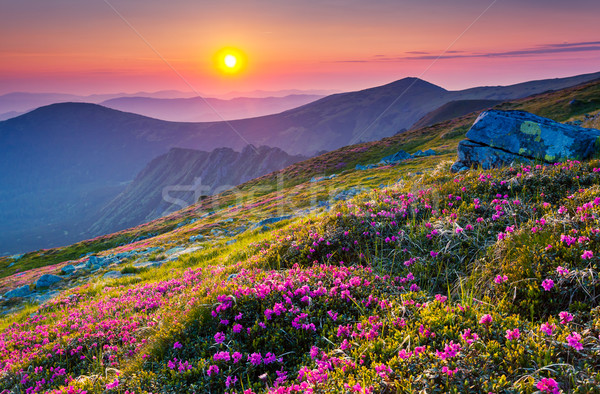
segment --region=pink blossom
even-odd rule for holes
[[[564,311],[563,311],[559,313],[560,323],[563,324],[567,324],[567,323],[572,321],[573,319],[573,315],[568,312]]]
[[[115,379],[115,380],[107,384],[106,385],[106,389],[113,389],[118,387],[120,383],[119,382],[118,378]]]
[[[452,341],[449,342],[451,343],[446,344],[443,352],[436,350],[436,353],[437,357],[443,360],[450,358],[456,357],[457,355],[461,350],[461,345],[457,343],[456,344]]]
[[[227,376],[225,384],[226,384],[226,388],[230,388],[230,387],[235,385],[237,383],[238,379],[236,376]]]
[[[507,328],[505,337],[509,340],[515,340],[519,339],[520,335],[520,332],[518,328],[516,328],[512,330],[508,329]]]
[[[458,370],[458,368],[456,368],[453,370],[447,367],[448,366],[443,366],[442,368],[442,372],[446,374],[450,377],[452,377]]]
[[[545,291],[549,291],[554,287],[554,283],[552,279],[545,279],[542,283],[541,285]]]
[[[179,342],[175,342],[173,346],[173,349],[180,349],[184,346]]]
[[[479,339],[479,337],[477,333],[473,333],[472,334],[471,329],[465,329],[461,335],[461,337],[466,343],[470,345],[471,344]]]
[[[544,332],[547,335],[552,336],[556,327],[554,324],[550,323],[543,323],[540,327],[540,331]]]
[[[479,321],[479,324],[486,325],[490,325],[493,321],[493,319],[491,315],[490,314],[486,314],[482,316]]]
[[[216,365],[211,365],[207,370],[207,374],[208,376],[212,376],[214,373],[215,375],[219,374],[219,367]]]
[[[564,276],[569,274],[569,270],[561,266],[558,266],[556,270],[557,272],[560,276]]]
[[[581,342],[580,342],[582,338],[580,334],[576,332],[573,332],[567,336],[566,339],[567,340],[567,344],[577,350],[582,350],[583,346]]]
[[[214,339],[217,344],[223,343],[225,339],[225,334],[221,332],[217,332],[214,336]]]
[[[559,393],[558,383],[553,379],[549,378],[543,378],[536,384],[536,388],[542,392],[542,393],[557,394]]]
[[[501,284],[507,281],[508,281],[508,279],[507,275],[497,275],[494,280],[495,283],[497,284]]]
[[[593,256],[593,252],[589,250],[586,250],[581,256],[581,258],[585,260],[587,259],[591,259]]]

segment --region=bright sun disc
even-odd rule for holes
[[[230,68],[232,68],[236,66],[237,60],[235,56],[230,54],[229,54],[225,56],[224,61],[225,65]]]
[[[247,58],[245,54],[240,50],[236,48],[232,47],[224,47],[215,53],[214,58],[214,62],[215,68],[223,74],[230,75],[234,75],[238,74],[243,71],[246,67],[247,62]]]

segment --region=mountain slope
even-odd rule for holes
[[[411,127],[411,129],[417,129],[433,125],[433,124],[459,117],[475,111],[489,108],[502,102],[499,100],[456,100],[445,104],[427,114],[414,124]]]
[[[154,159],[141,171],[126,189],[102,209],[98,218],[91,227],[91,232],[97,234],[112,232],[139,225],[195,203],[201,197],[223,192],[249,180],[278,170],[304,159],[304,156],[291,156],[279,149],[264,146],[257,148],[249,146],[238,152],[228,148],[221,148],[208,152],[177,148],[173,148],[169,152]]]
[[[203,98],[199,97],[172,99],[163,99],[143,97],[130,97],[116,98],[99,103],[106,107],[122,111],[134,113],[163,120],[185,122],[206,122],[257,117],[281,112],[307,104],[323,97],[318,95],[310,95],[299,94],[280,97],[252,98],[240,97],[227,100],[212,98]]]

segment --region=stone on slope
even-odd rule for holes
[[[62,278],[59,276],[51,274],[43,274],[35,283],[35,287],[38,288],[43,288],[48,287],[58,282],[62,281]]]
[[[432,149],[427,149],[429,150],[423,151],[419,150],[412,155],[414,157],[423,157],[434,156],[438,154]]]
[[[517,155],[467,140],[459,141],[458,150],[458,159],[450,169],[454,172],[462,171],[474,167],[481,166],[481,168],[486,170],[489,169],[509,165],[516,161],[530,161],[522,156]]]
[[[61,268],[61,273],[65,275],[68,275],[72,273],[77,270],[76,269],[75,266],[71,265],[67,265]]]
[[[4,297],[8,299],[18,297],[25,297],[31,294],[31,291],[29,285],[24,285],[20,287],[9,291],[4,294]]]
[[[103,276],[104,279],[118,279],[122,277],[124,275],[119,271],[108,271],[110,272],[106,272]]]
[[[401,150],[393,154],[385,157],[381,159],[380,163],[383,164],[390,164],[395,163],[411,158],[412,156],[403,150]]]
[[[286,216],[274,217],[264,219],[257,223],[254,227],[260,227],[268,224],[272,224],[285,220],[291,219],[293,215],[284,215]]]
[[[508,111],[490,110],[480,114],[466,135],[467,139],[460,142],[458,146],[458,160],[452,167],[452,171],[460,171],[475,166],[480,166],[485,169],[511,164],[512,162],[538,160],[548,162],[557,162],[569,159],[582,160],[590,158],[593,154],[600,151],[600,130],[590,129],[559,123],[555,121],[522,111]]]
[[[599,147],[600,130],[590,129],[560,123],[553,120],[522,111],[505,111],[492,110],[481,113],[466,135],[469,140],[518,155],[549,162],[554,162],[569,159],[583,160],[589,158]]]

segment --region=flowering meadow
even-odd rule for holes
[[[411,179],[358,195],[322,214],[294,221],[275,230],[248,235],[248,241],[230,246],[229,259],[199,253],[161,271],[161,277],[106,283],[91,283],[73,289],[25,315],[0,321],[0,393],[347,393],[476,392],[600,393],[600,279],[598,271],[600,252],[600,161],[510,167],[502,169],[451,174],[447,163]]]

